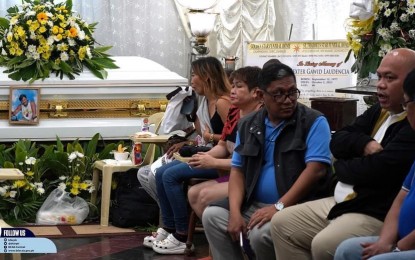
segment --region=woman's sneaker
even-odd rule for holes
[[[153,243],[156,241],[158,241],[166,239],[169,235],[169,233],[162,228],[158,228],[156,232],[152,232],[152,235],[150,236],[146,236],[144,239],[143,244],[144,246],[149,248],[153,248]]]
[[[163,240],[155,242],[152,247],[155,252],[162,254],[185,254],[186,244],[187,243],[181,242],[174,237],[173,234],[169,234],[167,238]],[[192,248],[193,250],[193,245]]]

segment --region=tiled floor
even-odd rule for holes
[[[55,244],[58,250],[58,254],[22,254],[22,259],[51,260],[57,260],[64,259],[77,260],[102,259],[107,260],[111,259],[118,260],[142,259],[149,260],[155,259],[160,260],[194,260],[208,256],[208,245],[204,233],[198,231],[194,236],[195,252],[193,256],[189,257],[182,255],[161,255],[156,253],[152,250],[142,246],[142,242],[145,235],[135,233],[134,235],[116,236],[108,236],[81,238],[69,238],[51,239]]]

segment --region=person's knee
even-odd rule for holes
[[[212,199],[211,198],[211,194],[210,189],[203,188],[205,189],[200,190],[199,195],[199,202],[201,205],[201,206],[205,207],[210,203]]]
[[[332,259],[334,255],[337,245],[334,244],[333,241],[334,238],[331,238],[326,236],[322,236],[318,234],[313,238],[313,239],[311,243],[311,250],[313,258],[314,259]]]
[[[198,199],[200,191],[199,190],[196,186],[193,186],[189,188],[187,194],[189,202],[189,204],[193,205],[198,204]]]

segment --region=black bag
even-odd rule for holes
[[[158,225],[159,217],[159,208],[156,202],[147,193],[138,181],[137,174],[137,169],[132,169],[124,173],[118,174],[118,184],[114,192],[114,201],[111,206],[110,213],[112,224],[117,227],[131,227],[140,226],[142,227],[152,225]]]
[[[206,152],[210,150],[212,148],[210,147],[202,146],[198,146],[184,145],[183,147],[179,149],[179,154],[183,157],[190,157],[199,152]]]

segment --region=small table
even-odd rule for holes
[[[105,161],[101,160],[94,163],[93,172],[93,176],[92,181],[95,187],[95,191],[92,192],[91,197],[91,203],[94,204],[96,203],[98,184],[99,186],[99,176],[102,172],[102,184],[101,207],[101,211],[100,226],[108,226],[109,220],[110,197],[111,191],[112,176],[114,172],[125,172],[131,169],[135,168],[139,169],[139,165],[119,165],[107,164]]]
[[[171,136],[172,135],[156,135],[158,136],[150,137],[139,137],[131,136],[130,139],[134,142],[149,143],[162,144],[166,143]]]

